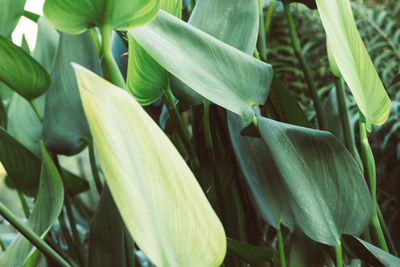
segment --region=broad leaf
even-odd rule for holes
[[[229,238],[227,238],[227,240],[228,252],[239,257],[249,263],[256,264],[262,263],[268,261],[274,254],[274,252],[272,248],[264,247],[259,247],[255,246],[242,242]]]
[[[168,81],[168,72],[155,61],[136,41],[132,36],[129,36],[129,57],[128,66],[127,85],[130,91],[141,105],[147,105],[152,103],[161,97],[162,93],[162,90],[166,88]],[[161,0],[161,8],[171,14],[181,19],[182,0]]]
[[[297,228],[293,233],[291,237],[289,251],[288,255],[289,261],[289,266],[304,267],[319,267],[324,266],[325,260],[324,254],[323,247],[319,244],[310,239],[302,233],[300,229]]]
[[[144,24],[153,19],[159,10],[160,0],[120,0],[116,1],[110,0],[77,0],[73,1],[55,0],[46,0],[43,9],[44,14],[50,25],[59,30],[71,34],[77,34],[81,33],[87,29],[95,26],[112,28],[122,30],[126,30]]]
[[[226,240],[222,224],[212,209],[196,179],[184,160],[168,138],[151,118],[134,99],[131,95],[78,65],[74,65],[86,116],[88,120],[94,142],[106,180],[119,211],[128,229],[138,246],[156,266],[218,266],[224,258],[226,250]]]
[[[390,100],[370,58],[357,29],[354,19],[349,0],[339,0],[335,1],[327,0],[316,0],[321,19],[326,32],[330,50],[338,68],[341,74],[348,85],[357,103],[359,109],[364,115],[369,123],[380,125],[384,123],[387,119],[390,111]]]
[[[344,241],[359,258],[375,266],[380,267],[395,267],[400,266],[400,258],[396,257],[377,247],[359,238],[348,235],[344,235]]]
[[[189,24],[227,44],[228,44],[250,55],[252,55],[256,46],[257,36],[259,23],[258,4],[258,0],[237,0],[233,1],[227,0],[198,0],[188,22]],[[204,101],[203,97],[177,78],[173,76],[171,78],[171,88],[175,96],[182,101],[191,104],[198,104]],[[193,59],[195,63],[198,60]]]
[[[336,245],[340,240],[341,235],[345,233],[355,235],[360,234],[368,224],[371,216],[371,201],[369,191],[362,174],[352,156],[340,142],[330,133],[278,122],[258,116],[258,125],[261,135],[273,158],[281,174],[282,179],[289,193],[291,209],[299,225],[305,234],[315,241],[330,245]]]
[[[273,160],[262,138],[242,136],[240,133],[242,129],[241,119],[238,115],[228,112],[228,123],[230,136],[235,155],[245,179],[247,185],[250,192],[249,196],[261,217],[272,226],[278,230],[281,223],[293,230],[293,216],[290,209],[286,188],[281,180],[280,173]]]
[[[53,152],[60,154],[73,154],[79,152],[86,144],[85,139],[89,137],[90,133],[84,113],[74,73],[70,62],[76,62],[98,73],[101,73],[99,61],[87,32],[80,35],[70,35],[61,33],[58,52],[54,67],[51,73],[52,77],[52,82],[46,97],[45,115],[43,126],[43,139],[48,149]]]
[[[272,69],[270,65],[262,62],[222,42],[161,10],[152,22],[129,31],[140,45],[163,67],[202,96],[215,103],[240,115],[243,119],[245,126],[249,125],[254,115],[252,106],[265,103],[272,77]]]
[[[0,36],[0,80],[28,100],[31,100],[43,94],[47,89],[50,83],[50,77],[44,68],[33,58],[25,51],[21,48],[15,45],[4,37]]]
[[[62,180],[54,163],[42,144],[42,150],[43,160],[41,169],[39,189],[37,195],[36,202],[28,221],[27,226],[43,239],[44,239],[58,217],[62,209],[64,198],[64,192]],[[36,249],[27,239],[20,234],[7,249],[5,253],[0,258],[0,266],[23,266],[32,254],[35,253]]]
[[[7,38],[11,38],[11,35],[24,11],[24,8],[26,0],[0,0],[0,35],[7,37]]]

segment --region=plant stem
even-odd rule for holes
[[[93,27],[88,30],[89,35],[91,39],[95,49],[98,56],[101,57],[102,51],[101,38],[100,40],[99,32],[97,27]]]
[[[78,260],[78,254],[76,250],[76,248],[73,243],[72,238],[65,221],[64,211],[63,210],[60,214],[59,218],[60,226],[62,232],[69,249],[70,249],[72,256],[75,260]]]
[[[400,255],[398,255],[396,247],[392,239],[390,232],[384,219],[381,211],[378,205],[377,208],[378,217],[380,224],[381,224],[385,239],[387,240],[389,247],[389,252],[397,257]]]
[[[260,0],[259,1],[259,25],[258,40],[257,42],[260,54],[261,57],[263,61],[266,61],[267,52],[266,39],[264,25],[264,17],[262,3],[264,1]]]
[[[27,204],[26,200],[24,196],[19,189],[18,191],[17,189],[17,193],[23,209],[25,217],[28,219],[30,217],[30,213],[29,208]]]
[[[266,37],[269,33],[269,30],[271,25],[273,13],[274,11],[275,1],[271,1],[269,5],[269,6],[266,17],[265,22],[264,28]]]
[[[342,250],[341,242],[339,241],[337,245],[335,246],[336,262],[336,266],[339,267],[343,267]]]
[[[280,261],[280,266],[282,267],[286,267],[286,261],[284,249],[284,245],[282,233],[281,229],[281,225],[279,223],[278,227],[279,227],[277,235],[278,235],[278,245]]]
[[[294,51],[296,55],[303,70],[308,86],[311,91],[313,101],[317,116],[318,120],[319,128],[322,130],[328,130],[328,125],[322,109],[316,86],[313,78],[312,73],[306,60],[301,50],[300,43],[295,27],[291,13],[290,9],[289,2],[284,1],[283,3],[290,33],[291,40]]]
[[[178,135],[181,139],[188,153],[191,166],[196,175],[200,168],[199,161],[193,145],[190,141],[190,135],[186,126],[178,110],[176,105],[171,91],[168,85],[162,96],[163,103],[164,103],[167,109],[169,114],[171,117]]]
[[[102,189],[102,185],[99,174],[97,166],[96,161],[93,143],[93,140],[88,140],[89,152],[89,156],[91,169],[93,177],[95,182],[96,188],[99,194],[100,195],[101,195]]]
[[[6,247],[1,238],[0,236],[0,246],[2,250],[2,251],[6,251]]]
[[[339,112],[341,119],[343,132],[344,132],[345,145],[348,150],[351,154],[357,163],[361,171],[363,171],[363,166],[360,157],[356,148],[355,141],[353,137],[352,130],[350,122],[349,117],[346,100],[344,86],[344,82],[342,78],[337,78],[339,79],[335,79]]]
[[[34,103],[33,100],[30,100],[29,102],[34,111],[36,115],[40,121],[41,122],[43,122],[43,117],[39,111],[37,107]]]
[[[27,18],[31,20],[32,21],[37,23],[40,17],[40,15],[26,10],[25,9],[22,15]]]
[[[379,222],[377,211],[376,185],[376,170],[374,158],[372,151],[369,144],[366,129],[366,121],[364,115],[359,111],[359,120],[360,140],[362,152],[362,157],[364,168],[364,174],[367,179],[370,191],[372,204],[372,217],[371,222],[373,239],[377,244],[380,248],[388,252],[388,248],[386,243],[382,229]]]
[[[101,64],[103,72],[105,79],[111,82],[117,86],[121,88],[126,89],[126,85],[123,77],[112,55],[110,38],[112,29],[109,27],[103,26],[105,27],[100,28],[101,35],[102,39],[102,53]]]
[[[0,214],[11,224],[26,238],[44,254],[49,257],[56,261],[56,262],[62,266],[72,266],[67,262],[58,254],[45,242],[35,233],[29,228],[21,222],[19,220],[1,201],[0,204]]]

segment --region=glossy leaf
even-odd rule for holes
[[[95,26],[112,28],[120,30],[126,30],[146,23],[155,17],[160,7],[160,0],[120,0],[116,1],[110,0],[77,0],[73,1],[55,0],[46,0],[43,9],[44,14],[50,25],[59,30],[71,34],[77,34],[81,33],[87,29]]]
[[[79,152],[86,144],[85,138],[91,137],[84,113],[75,76],[70,62],[76,62],[98,73],[101,73],[98,57],[95,52],[88,33],[84,33],[80,35],[70,35],[61,33],[58,53],[52,73],[52,83],[46,97],[45,115],[43,126],[43,139],[48,149],[53,152],[60,154],[73,154]]]
[[[234,113],[228,112],[228,123],[230,136],[235,155],[244,177],[250,193],[249,195],[261,218],[278,230],[281,223],[293,230],[293,216],[290,209],[286,188],[281,180],[280,173],[271,156],[264,142],[261,138],[255,137],[242,136],[240,133],[242,129],[242,123],[240,117]]]
[[[272,77],[272,69],[270,65],[262,62],[222,42],[161,10],[152,22],[129,31],[140,45],[163,67],[202,96],[215,103],[240,115],[243,119],[245,126],[249,125],[254,115],[252,106],[265,103]]]
[[[348,235],[344,235],[344,240],[354,253],[361,259],[375,266],[380,267],[395,267],[400,266],[400,258],[396,257],[377,247],[359,238]]]
[[[357,29],[354,19],[349,0],[339,0],[335,1],[327,0],[316,0],[323,25],[327,34],[330,49],[337,66],[341,74],[348,85],[357,103],[358,107],[367,119],[368,123],[379,125],[383,124],[387,120],[390,110],[390,100],[370,58]]]
[[[7,38],[11,38],[11,35],[24,11],[24,8],[26,0],[0,0],[0,35],[7,37]]]
[[[362,174],[353,158],[343,145],[330,133],[282,123],[258,116],[258,125],[261,135],[273,158],[281,174],[282,179],[289,193],[291,209],[299,225],[305,234],[315,241],[329,245],[336,245],[340,240],[341,234],[359,235],[368,224],[371,217],[371,201],[369,191]]]
[[[259,247],[255,246],[242,242],[229,238],[227,238],[227,242],[228,250],[232,254],[237,256],[249,263],[256,264],[262,263],[268,261],[274,254],[274,253],[273,249],[266,247]]]
[[[196,179],[184,160],[168,138],[151,118],[134,99],[128,93],[78,65],[74,65],[85,112],[93,137],[94,142],[106,180],[119,211],[128,229],[138,246],[149,259],[157,266],[218,266],[224,258],[226,250],[226,240],[222,224],[212,209]]]
[[[162,93],[162,90],[166,88],[168,81],[168,72],[153,59],[136,41],[132,36],[129,36],[129,57],[128,66],[127,85],[130,91],[141,105],[147,105],[152,103],[161,97]],[[171,14],[181,19],[181,14],[182,0],[161,0],[161,8]]]
[[[58,217],[62,209],[64,198],[64,194],[63,183],[56,167],[43,145],[42,146],[42,150],[43,160],[40,175],[40,182],[35,205],[27,223],[27,227],[31,229],[43,239],[44,239]],[[35,253],[36,249],[27,239],[20,234],[7,249],[5,253],[0,258],[0,266],[23,266],[32,254]]]
[[[0,35],[0,80],[28,100],[31,100],[43,94],[47,90],[50,83],[50,77],[44,68],[24,50]]]
[[[259,22],[258,5],[258,0],[238,0],[234,1],[226,0],[198,0],[188,22],[189,24],[227,44],[228,44],[250,55],[252,55],[256,46]],[[202,96],[174,76],[171,76],[171,88],[175,96],[183,102],[195,105],[203,102],[204,100]],[[196,62],[198,60],[192,59]]]

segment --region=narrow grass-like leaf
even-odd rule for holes
[[[390,111],[390,100],[363,43],[356,26],[350,4],[350,0],[339,0],[335,1],[327,0],[316,0],[320,16],[327,35],[330,50],[341,74],[348,85],[357,103],[359,109],[364,115],[369,123],[380,125],[384,123],[387,119]]]
[[[50,83],[50,77],[44,68],[33,58],[25,51],[21,48],[15,45],[4,37],[0,36],[0,80],[28,100],[31,100],[43,94],[47,90]]]
[[[179,153],[168,138],[151,118],[134,99],[128,93],[78,65],[74,65],[82,100],[102,169],[115,202],[128,229],[138,246],[153,263],[158,266],[218,266],[224,258],[226,250],[226,239],[222,225],[209,203],[191,171]]]
[[[87,29],[95,26],[112,28],[122,30],[126,30],[144,24],[154,18],[158,11],[160,6],[160,0],[77,0],[73,1],[55,0],[46,0],[43,9],[44,14],[50,25],[59,30],[71,34],[77,34],[81,33]]]
[[[152,22],[129,31],[140,45],[163,67],[202,96],[215,103],[240,115],[243,119],[245,126],[249,125],[254,115],[252,106],[265,103],[272,77],[272,67],[248,55],[241,51],[222,42],[165,12],[162,9]]]
[[[0,35],[10,38],[12,33],[24,11],[25,1],[27,0],[0,0]]]
[[[161,97],[162,93],[162,90],[166,88],[168,80],[168,72],[155,61],[136,41],[132,36],[129,36],[129,59],[128,64],[127,85],[130,91],[141,105],[147,105],[152,103]],[[181,19],[182,0],[161,0],[161,8],[171,14]]]
[[[64,198],[64,194],[63,183],[56,167],[43,145],[42,146],[42,152],[43,158],[40,177],[40,182],[35,205],[27,223],[27,227],[31,229],[43,239],[44,239],[48,232],[55,222],[62,209]],[[37,250],[27,239],[20,234],[7,249],[7,250],[0,258],[0,266],[23,266],[28,258]]]
[[[345,233],[355,235],[360,234],[368,224],[371,217],[371,199],[367,185],[355,161],[343,145],[330,133],[282,123],[258,116],[258,125],[261,135],[273,158],[278,168],[282,178],[288,190],[291,208],[299,225],[305,234],[315,241],[330,245],[336,245],[340,240],[341,235]]]

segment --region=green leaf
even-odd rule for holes
[[[85,113],[87,117],[101,166],[104,172],[106,180],[119,211],[130,233],[139,247],[150,260],[157,266],[196,266],[200,263],[204,266],[218,266],[224,258],[226,250],[226,239],[222,225],[206,198],[190,169],[171,142],[158,126],[134,99],[131,95],[78,65],[74,65]]]
[[[129,59],[128,64],[127,85],[130,91],[141,105],[148,105],[160,98],[162,94],[162,90],[166,88],[168,81],[168,72],[155,61],[136,41],[132,36],[129,36]],[[161,8],[171,14],[181,19],[181,14],[182,0],[161,0]]]
[[[80,151],[86,144],[86,138],[90,137],[90,133],[84,113],[75,76],[70,63],[76,62],[98,73],[101,73],[99,61],[87,32],[80,35],[71,35],[60,33],[60,42],[57,57],[51,74],[52,78],[52,83],[47,94],[44,120],[43,125],[43,139],[46,145],[49,150],[58,154],[74,154]]]
[[[342,120],[340,116],[339,111],[337,99],[337,92],[335,87],[333,87],[323,103],[323,110],[326,117],[327,118],[328,130],[333,134],[344,144],[345,144],[344,137],[344,135]]]
[[[319,267],[324,266],[325,260],[323,248],[321,245],[315,242],[304,235],[301,230],[297,228],[293,233],[290,241],[289,254],[289,266],[304,267]]]
[[[77,34],[81,33],[87,29],[95,26],[112,28],[120,30],[126,30],[146,23],[155,17],[160,7],[160,0],[120,0],[116,1],[110,0],[77,0],[73,1],[55,0],[46,0],[43,9],[44,14],[49,24],[59,30],[71,34]]]
[[[335,1],[327,0],[316,0],[321,19],[326,32],[329,45],[334,60],[341,74],[348,85],[357,103],[359,109],[364,115],[369,123],[380,125],[386,121],[390,112],[390,100],[370,58],[357,29],[353,16],[349,0],[339,0]]]
[[[273,158],[279,170],[284,183],[289,193],[291,209],[299,225],[305,234],[315,241],[333,246],[339,242],[343,233],[355,235],[360,234],[370,221],[371,215],[371,200],[368,188],[358,167],[351,155],[341,143],[330,133],[278,122],[258,116],[258,125],[261,135]]]
[[[2,81],[12,89],[28,100],[32,100],[41,95],[46,91],[50,83],[50,77],[44,68],[33,58],[25,51],[21,48],[15,45],[4,37],[0,36],[0,80]]]
[[[0,35],[4,36],[10,39],[11,35],[24,11],[25,1],[27,0],[0,0],[0,7],[1,5],[0,14]]]
[[[345,242],[359,258],[373,265],[378,267],[382,266],[389,267],[395,267],[400,266],[400,259],[373,245],[359,238],[349,235],[344,235],[344,240]]]
[[[242,242],[229,238],[227,238],[227,240],[228,252],[233,254],[239,257],[245,261],[249,263],[256,264],[262,263],[268,261],[274,254],[274,253],[273,249],[266,247],[259,247],[255,246]]]
[[[242,125],[240,117],[234,113],[228,112],[228,123],[230,136],[235,155],[245,179],[247,185],[250,192],[249,196],[261,217],[273,227],[279,230],[279,224],[282,223],[293,230],[293,216],[290,209],[286,188],[281,180],[279,171],[276,166],[262,138],[242,136],[240,133],[242,129]]]
[[[163,67],[194,90],[209,100],[231,111],[240,115],[243,119],[245,126],[249,125],[254,115],[252,106],[265,103],[272,77],[272,67],[268,64],[262,62],[222,42],[186,23],[161,10],[152,22],[129,31],[140,45]]]
[[[36,198],[36,202],[28,221],[27,226],[31,229],[43,239],[44,239],[58,217],[62,209],[64,198],[64,194],[63,183],[55,165],[42,144],[42,150],[43,160],[41,168],[39,189]],[[0,266],[22,266],[37,249],[26,239],[21,235],[19,235],[8,248],[4,254],[0,257]]]
[[[221,41],[234,47],[250,55],[252,55],[256,46],[259,22],[258,5],[258,0],[238,0],[234,1],[224,0],[198,0],[188,22],[189,24]],[[171,78],[171,88],[175,96],[184,103],[188,103],[193,105],[201,103],[204,101],[203,97],[177,78],[173,76]],[[197,63],[197,58],[192,60]]]

